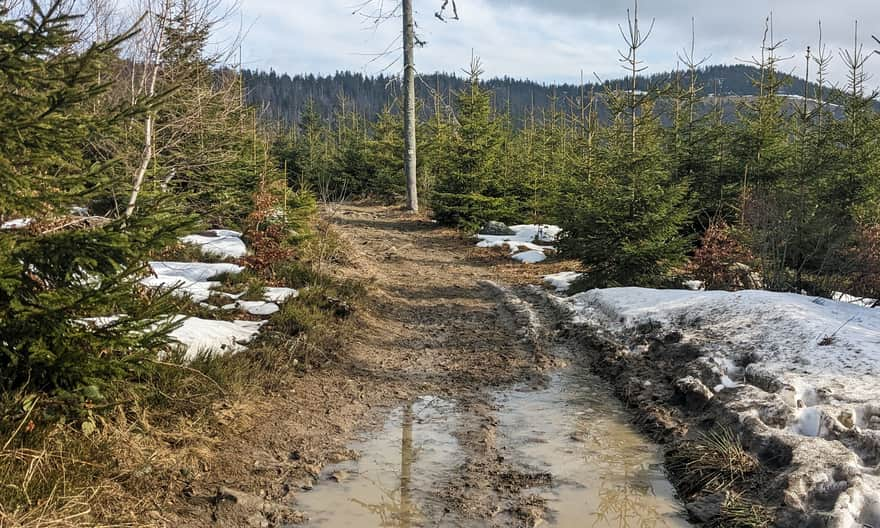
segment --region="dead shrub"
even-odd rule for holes
[[[696,250],[691,262],[690,271],[698,279],[704,282],[706,289],[716,289],[735,290],[749,287],[748,280],[744,281],[743,272],[740,265],[749,265],[754,261],[754,257],[749,249],[743,245],[738,232],[723,220],[714,220],[702,237],[700,247]]]
[[[853,269],[851,289],[853,295],[876,299],[880,298],[880,223],[871,225],[860,225],[856,231],[855,244],[847,253],[852,263]]]

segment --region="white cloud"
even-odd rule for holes
[[[605,78],[620,76],[617,51],[621,44],[617,23],[625,21],[628,2],[621,0],[594,2],[579,0],[458,0],[461,21],[441,22],[432,16],[440,0],[415,0],[420,35],[429,44],[416,52],[419,71],[459,71],[467,66],[472,52],[481,57],[487,75],[529,78],[541,81],[577,81],[582,70],[591,78],[594,72]],[[644,51],[651,72],[665,71],[676,65],[676,55],[690,40],[691,16],[696,18],[698,55],[712,54],[712,63],[735,63],[759,52],[764,18],[773,9],[777,38],[787,38],[783,53],[796,56],[785,68],[800,72],[806,45],[816,47],[817,23],[822,18],[826,42],[832,50],[852,45],[852,26],[854,18],[878,24],[876,28],[865,27],[863,37],[867,51],[873,50],[870,31],[880,32],[880,2],[857,0],[744,0],[723,3],[692,0],[641,0],[641,11],[646,24],[651,17],[657,18],[654,34]],[[351,12],[362,0],[289,1],[279,0],[241,0],[241,8],[245,26],[250,27],[243,48],[244,66],[293,73],[333,73],[336,69],[378,73],[397,59],[400,27],[396,18],[374,29]],[[835,60],[835,79],[843,80],[843,66],[839,58]],[[880,76],[880,56],[872,60],[869,71]],[[392,55],[375,60],[372,54],[391,48]],[[399,72],[399,61],[388,70]]]

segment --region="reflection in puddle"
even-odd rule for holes
[[[552,378],[548,388],[534,391],[519,391],[503,393],[497,398],[501,407],[499,432],[510,458],[520,460],[523,464],[554,474],[554,487],[541,491],[553,513],[547,524],[561,528],[578,527],[625,528],[629,527],[674,528],[690,526],[683,518],[672,487],[662,470],[662,455],[658,446],[650,443],[631,426],[623,408],[611,395],[610,389],[597,378],[590,375],[570,371]]]
[[[564,528],[676,528],[687,527],[670,483],[665,479],[659,447],[647,441],[629,423],[629,418],[606,385],[596,378],[573,369],[552,378],[547,389],[502,392],[496,397],[499,410],[498,440],[507,461],[553,475],[552,487],[533,490],[547,499],[550,515],[542,525]],[[327,467],[314,491],[298,495],[297,509],[307,512],[311,519],[309,525],[330,528],[411,528],[423,526],[460,526],[451,519],[443,517],[444,506],[436,492],[455,479],[455,472],[464,460],[452,432],[468,423],[453,403],[426,396],[393,412],[380,433],[351,447],[361,453],[361,459]],[[328,482],[330,476],[346,474],[338,483]]]
[[[455,428],[454,405],[438,398],[422,397],[412,404],[396,410],[390,416],[382,432],[373,438],[351,446],[362,454],[359,460],[329,466],[322,474],[322,480],[343,471],[350,474],[338,484],[322,482],[313,492],[300,494],[297,507],[309,513],[311,526],[352,528],[369,527],[408,528],[422,525],[428,519],[434,517],[433,512],[442,510],[430,493],[449,479],[449,472],[457,466],[457,441],[448,433]]]

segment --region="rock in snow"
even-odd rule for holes
[[[493,221],[488,221],[483,227],[478,234],[484,235],[503,236],[511,236],[516,235],[516,232],[505,224],[501,222]]]

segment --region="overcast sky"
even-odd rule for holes
[[[428,44],[417,52],[416,61],[419,72],[459,72],[468,65],[472,51],[481,58],[487,76],[511,76],[549,82],[578,82],[581,70],[591,79],[594,73],[606,79],[621,76],[617,52],[622,43],[617,24],[625,22],[629,0],[457,0],[461,21],[440,22],[433,15],[442,0],[415,0],[419,36]],[[784,65],[800,74],[806,45],[816,48],[820,18],[826,43],[835,54],[835,78],[842,80],[845,71],[837,53],[841,47],[853,47],[853,24],[857,19],[866,52],[876,48],[870,34],[880,34],[880,0],[730,0],[719,2],[700,0],[641,0],[640,9],[645,27],[656,17],[654,34],[644,49],[649,72],[660,72],[676,67],[676,54],[690,42],[692,16],[696,22],[697,55],[711,55],[711,63],[735,63],[759,53],[765,17],[773,11],[777,40],[786,38],[785,54],[797,56]],[[383,71],[398,73],[401,63],[390,64],[398,57],[400,22],[396,19],[376,28],[351,12],[366,0],[240,0],[243,24],[247,29],[243,51],[244,66],[290,73],[331,73],[342,69],[374,74]],[[875,75],[871,85],[880,84],[880,56],[875,56],[868,71]],[[374,58],[385,49],[393,51],[389,57]],[[384,0],[387,6],[397,0]]]

